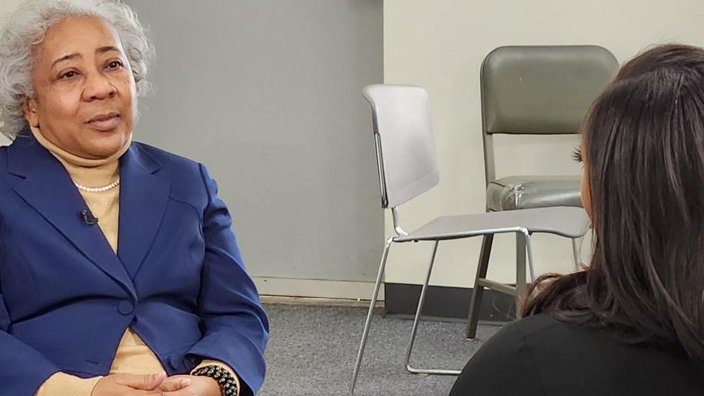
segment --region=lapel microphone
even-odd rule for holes
[[[90,226],[94,225],[98,223],[98,218],[95,217],[90,210],[86,209],[85,209],[80,212],[80,213],[82,217],[85,224]]]

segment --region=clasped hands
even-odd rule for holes
[[[212,396],[222,396],[218,382],[212,378],[200,376],[180,375],[168,377],[164,371],[160,373],[152,375],[118,374],[109,375],[100,379],[92,391],[91,396]]]

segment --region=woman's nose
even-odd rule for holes
[[[84,98],[86,101],[101,100],[113,97],[117,92],[117,88],[103,75],[99,73],[92,73],[88,77],[84,93]]]

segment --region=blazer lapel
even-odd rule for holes
[[[160,169],[160,165],[150,156],[137,146],[133,144],[121,158],[120,216],[119,225],[118,256],[133,280],[142,265],[159,229],[167,205],[170,189],[170,182],[159,177],[155,173]]]
[[[58,160],[44,148],[30,135],[23,134],[19,136],[8,150],[10,172],[25,178],[13,188],[22,198],[65,236],[70,242],[103,271],[121,285],[135,299],[136,293],[130,278],[97,225],[88,225],[83,220],[81,211],[89,208],[73,183],[68,173]]]

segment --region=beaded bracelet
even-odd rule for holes
[[[204,376],[212,378],[217,381],[223,396],[238,396],[238,391],[235,379],[233,377],[227,370],[219,366],[214,365],[210,365],[201,368],[193,372],[192,375],[197,376]]]

